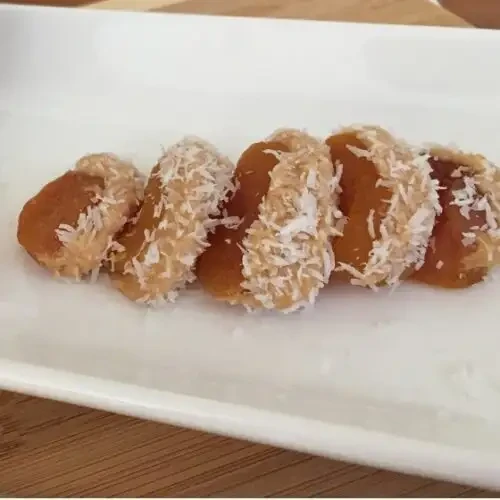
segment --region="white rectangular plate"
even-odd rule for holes
[[[356,122],[377,123],[412,141],[454,142],[500,161],[499,123],[500,119],[500,33],[469,30],[100,12],[0,6],[0,386],[12,389],[359,462],[500,489],[500,333],[497,320],[500,300],[500,285],[492,281],[463,292],[446,292],[408,284],[391,295],[343,287],[323,292],[314,311],[286,316],[252,315],[216,303],[197,290],[183,294],[177,304],[152,312],[133,305],[102,283],[93,286],[64,284],[51,280],[16,245],[16,217],[25,200],[84,153],[108,150],[129,158],[148,172],[164,147],[190,132],[208,139],[235,159],[246,146],[281,126],[307,127],[312,133],[324,135],[341,124]]]

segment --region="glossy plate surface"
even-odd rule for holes
[[[329,456],[500,489],[500,330],[498,324],[499,282],[491,281],[464,292],[445,292],[412,285],[403,286],[391,295],[341,287],[324,292],[314,310],[296,316],[252,315],[218,304],[195,289],[184,294],[176,304],[154,312],[134,306],[105,285],[70,285],[52,281],[16,246],[16,217],[25,200],[84,153],[108,150],[129,158],[147,172],[165,147],[187,133],[201,135],[235,159],[245,147],[281,126],[307,127],[312,133],[324,135],[341,124],[375,122],[412,141],[452,142],[500,161],[499,121],[500,117],[500,33],[475,30],[382,26],[27,8],[0,5],[0,385],[6,388],[299,449]]]

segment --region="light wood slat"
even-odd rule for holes
[[[165,6],[156,10],[167,12],[198,13],[209,14],[267,17],[365,22],[451,26],[469,26],[464,20],[453,14],[425,0],[189,0]]]
[[[183,3],[184,0],[101,0],[103,1],[90,2],[85,6],[88,8],[100,9],[115,10],[144,11],[166,8],[176,4]]]
[[[390,495],[455,496],[462,494],[487,495],[485,491],[333,461],[304,454],[130,418],[57,402],[0,391],[0,490],[11,496],[252,496],[386,496]]]
[[[120,416],[52,401],[0,391],[0,492],[0,496],[270,496],[401,496],[446,497],[464,495],[481,496],[494,495],[486,491],[338,462],[303,454]],[[153,9],[174,12],[242,15],[457,26],[465,26],[465,22],[453,15],[431,5],[425,0],[107,0],[91,6],[97,8],[140,10]],[[19,3],[76,4],[79,0],[15,0]]]

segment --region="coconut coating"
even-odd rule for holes
[[[218,299],[234,302],[245,302],[245,295],[249,295],[242,286],[244,280],[242,263],[243,255],[242,242],[246,235],[247,231],[259,216],[259,206],[263,198],[268,192],[270,181],[270,174],[279,161],[276,156],[265,152],[270,150],[283,152],[289,149],[282,143],[269,141],[252,144],[241,156],[237,164],[234,177],[234,184],[239,187],[224,207],[224,212],[227,217],[235,217],[241,220],[237,225],[220,224],[207,238],[210,245],[198,259],[196,273],[205,290]]]

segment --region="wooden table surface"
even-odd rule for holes
[[[420,496],[427,497],[492,496],[496,494],[463,486],[338,462],[265,446],[111,414],[66,404],[0,391],[0,494],[20,496],[364,496]],[[467,26],[464,20],[423,0],[104,0],[90,5],[97,8],[281,17],[455,26]],[[15,0],[15,3],[38,3],[57,4],[57,0]],[[82,4],[77,0],[59,0],[59,5]]]

